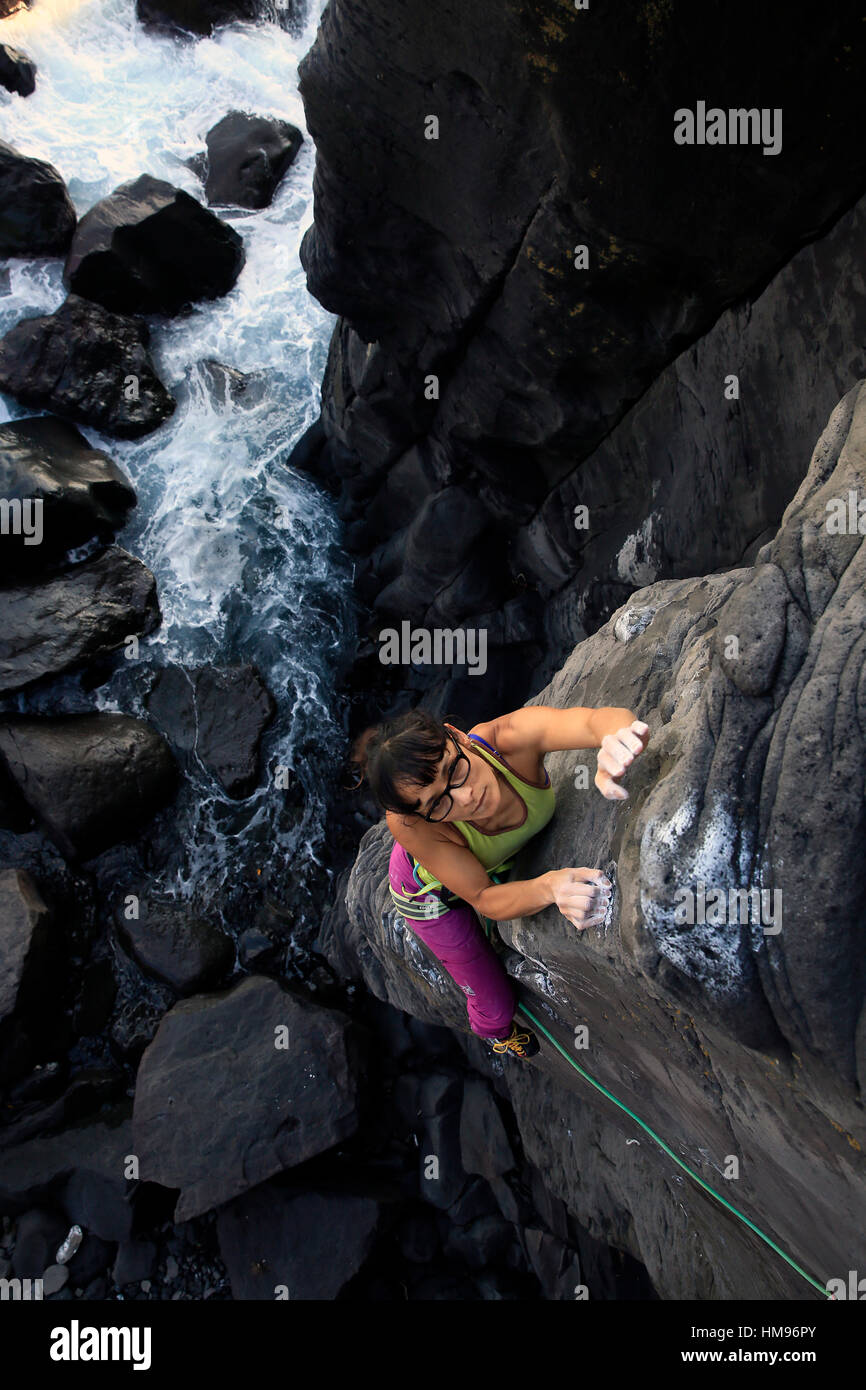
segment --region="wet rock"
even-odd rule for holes
[[[229,796],[241,799],[252,791],[258,779],[258,758],[261,736],[276,712],[276,704],[255,666],[246,664],[233,667],[169,667],[160,672],[146,701],[149,712],[178,750],[193,754],[220,783]]]
[[[221,1255],[226,1265],[234,1299],[333,1300],[363,1266],[374,1245],[382,1214],[380,1201],[365,1195],[292,1191],[265,1183],[223,1207],[217,1215],[217,1231]]]
[[[300,33],[306,14],[306,0],[137,0],[137,14],[141,23],[147,27],[189,34],[199,37],[208,36],[218,27],[243,21],[273,21],[292,33]]]
[[[118,314],[175,314],[198,300],[225,296],[235,283],[245,260],[242,240],[238,233],[185,192],[146,173],[123,184],[89,210],[78,224],[64,267],[64,280],[72,293],[91,299]]]
[[[95,537],[107,542],[126,521],[128,511],[136,502],[136,493],[125,474],[104,451],[92,447],[78,429],[68,422],[46,416],[9,422],[0,427],[0,497],[22,503],[22,520],[27,520],[25,501],[30,498],[30,515],[36,519],[35,502],[40,502],[39,543],[33,545],[25,533],[34,531],[33,521],[20,533],[11,532],[3,540],[3,572],[34,569]]]
[[[67,1028],[61,1009],[65,954],[65,945],[53,912],[43,899],[37,884],[27,871],[9,869],[0,871],[0,1082],[6,1084],[61,1047],[66,1040]]]
[[[289,122],[233,110],[207,132],[207,152],[202,173],[208,205],[232,205],[255,209],[267,207],[271,203],[275,190],[303,144],[302,132]]]
[[[138,1069],[133,1129],[143,1179],[181,1189],[174,1220],[185,1220],[224,1203],[275,1174],[328,1149],[355,1132],[358,1124],[357,1080],[359,1060],[353,1027],[343,1014],[309,1004],[262,977],[248,977],[227,992],[200,996],[179,1003],[165,1016]],[[220,1069],[213,1069],[214,1052],[223,1049]]]
[[[148,352],[149,332],[144,321],[111,313],[101,306],[72,293],[55,313],[21,320],[0,341],[0,387],[27,406],[52,410],[119,438],[137,438],[155,431],[173,412],[176,404],[158,377]]]
[[[66,1235],[68,1227],[66,1220],[56,1212],[33,1208],[23,1213],[18,1219],[15,1246],[12,1259],[12,1267],[16,1276],[36,1278],[42,1277],[49,1266],[54,1264],[56,1250]]]
[[[150,902],[145,896],[139,898],[139,918],[130,920],[121,909],[116,914],[117,926],[135,958],[144,970],[164,982],[180,995],[215,985],[232,966],[235,952],[232,940],[222,929],[207,921],[192,917],[185,908],[169,903]]]
[[[145,722],[126,715],[99,713],[37,718],[7,716],[0,724],[0,752],[11,776],[65,858],[88,859],[134,835],[171,799],[176,789],[177,769],[169,750],[159,734]]]
[[[33,93],[35,86],[36,65],[24,53],[10,45],[0,43],[0,84],[11,92],[25,97]]]
[[[110,547],[93,559],[71,567],[43,581],[0,588],[5,620],[0,639],[0,692],[19,690],[35,681],[102,660],[135,635],[142,637],[154,632],[161,619],[153,574],[141,561],[119,547]]]
[[[62,1206],[66,1216],[64,1236],[72,1223],[76,1223],[106,1240],[117,1240],[128,1236],[133,1211],[128,1201],[133,1187],[124,1176],[124,1157],[136,1151],[132,1147],[129,1103],[124,1101],[94,1120],[49,1136],[40,1136],[5,1150],[0,1168],[0,1214],[12,1214],[23,1211],[50,1195]],[[80,1250],[70,1263],[70,1268],[80,1256]]]
[[[58,256],[64,254],[71,241],[76,223],[76,213],[60,174],[53,166],[41,160],[27,156],[6,143],[0,142],[0,256]]]

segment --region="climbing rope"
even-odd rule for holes
[[[580,1066],[570,1054],[524,1004],[518,1003],[518,1010],[531,1020],[574,1068],[592,1085],[627,1114],[682,1168],[707,1192],[742,1221],[791,1266],[806,1281],[831,1301],[835,1299],[834,1295],[806,1272],[768,1236],[764,1232],[691,1169],[651,1128],[605,1087]]]

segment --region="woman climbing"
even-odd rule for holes
[[[476,726],[467,734],[418,708],[366,731],[357,742],[353,756],[382,810],[395,841],[389,863],[390,894],[399,911],[466,995],[471,1031],[492,1042],[493,1051],[527,1058],[539,1051],[536,1037],[515,1023],[515,988],[477,919],[505,920],[534,914],[553,904],[579,931],[604,919],[612,886],[599,869],[557,868],[532,879],[497,882],[510,868],[514,854],[547,824],[554,812],[555,794],[543,762],[546,752],[599,747],[595,785],[608,800],[626,799],[628,794],[618,781],[648,741],[649,729],[628,708],[555,708],[530,705]]]

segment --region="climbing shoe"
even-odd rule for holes
[[[492,1049],[494,1053],[501,1054],[509,1053],[524,1059],[536,1055],[540,1050],[538,1041],[534,1033],[525,1029],[519,1030],[515,1021],[512,1026],[512,1030],[509,1036],[505,1038],[493,1040]]]

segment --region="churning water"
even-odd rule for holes
[[[120,660],[113,676],[95,692],[66,677],[49,692],[11,702],[21,709],[146,712],[142,700],[159,665],[254,662],[278,702],[277,718],[264,738],[261,786],[243,802],[230,801],[202,766],[196,767],[179,795],[177,846],[158,886],[182,899],[197,898],[236,928],[252,871],[277,892],[305,875],[321,854],[327,789],[343,747],[332,692],[354,638],[349,569],[340,555],[338,524],[331,507],[308,480],[283,466],[289,449],[319,413],[319,388],[334,320],[307,292],[297,250],[312,216],[313,151],[297,90],[297,63],[313,41],[322,3],[314,0],[303,33],[293,36],[272,23],[239,24],[197,41],[149,34],[136,22],[134,0],[36,0],[34,7],[0,23],[0,40],[24,49],[38,66],[36,93],[25,99],[0,91],[0,136],[24,153],[47,160],[60,171],[80,216],[120,183],[147,171],[205,201],[202,186],[184,161],[203,150],[205,134],[229,109],[288,119],[304,131],[306,141],[268,208],[255,213],[215,208],[243,237],[247,260],[232,293],[173,320],[151,318],[152,352],[159,375],[180,403],[173,417],[144,440],[118,442],[85,426],[82,433],[125,468],[139,499],[118,542],[143,559],[156,576],[163,625],[141,644],[140,662]],[[59,258],[0,263],[0,334],[24,317],[56,310],[65,298]],[[234,403],[201,365],[210,358],[255,377]],[[0,421],[32,413],[10,398],[0,396]],[[279,786],[281,768],[288,769],[289,792]]]

